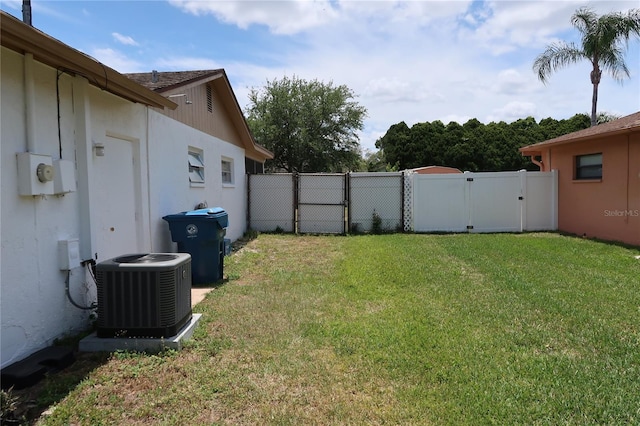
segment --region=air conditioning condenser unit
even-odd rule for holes
[[[146,337],[153,338],[175,336],[192,319],[191,300],[191,255],[184,253],[147,253],[125,255],[96,264],[96,273],[98,308],[97,337]]]

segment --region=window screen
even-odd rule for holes
[[[576,156],[575,164],[576,162],[575,178],[576,180],[597,179],[602,179],[602,153],[598,153],[596,154],[592,154]]]

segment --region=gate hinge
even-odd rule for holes
[[[473,225],[469,225],[465,228],[468,230],[470,230],[474,229],[474,226]]]
[[[474,181],[474,178],[468,178],[466,179],[469,183],[470,182]]]
[[[525,198],[523,196],[519,196],[518,198],[519,200],[523,200]]]

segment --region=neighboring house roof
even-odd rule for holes
[[[0,45],[22,54],[32,54],[35,60],[73,75],[79,75],[84,77],[93,85],[118,96],[131,101],[154,107],[175,109],[177,104],[163,96],[136,83],[120,73],[89,56],[71,47],[35,28],[26,24],[4,11],[0,11],[1,24],[0,29]]]
[[[260,157],[271,159],[275,156],[273,153],[255,142],[245,118],[242,110],[239,105],[226,74],[224,69],[216,69],[212,70],[202,70],[171,72],[161,72],[155,71],[144,73],[134,73],[125,75],[137,83],[157,92],[162,94],[203,84],[209,83],[215,86],[223,101],[230,109],[230,117],[236,127],[240,132],[246,148],[251,153],[252,151],[258,153]]]
[[[217,69],[213,70],[184,71],[174,72],[160,72],[156,71],[141,73],[131,73],[125,74],[127,77],[148,88],[157,92],[163,92],[204,80],[211,80],[207,77],[213,77],[225,74],[224,69]]]
[[[462,171],[456,168],[445,166],[430,165],[432,166],[427,166],[416,168],[411,169],[407,170],[418,174],[443,174],[462,173]]]
[[[554,146],[607,136],[640,131],[640,111],[639,112],[605,123],[558,137],[545,141],[520,148],[520,152],[526,155],[534,155],[544,149]]]

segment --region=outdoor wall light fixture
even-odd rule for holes
[[[93,148],[94,146],[94,151],[96,156],[100,157],[104,156],[104,152],[105,148],[104,149],[104,144],[100,143],[95,143],[94,141]]]
[[[168,98],[174,98],[181,97],[185,97],[185,104],[189,105],[192,104],[192,100],[191,102],[186,96],[188,95],[184,93],[182,94],[178,94],[168,95]]]

